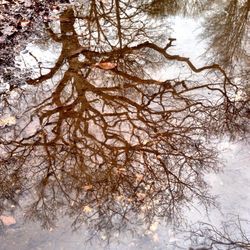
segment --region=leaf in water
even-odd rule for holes
[[[6,216],[2,215],[1,214],[0,219],[4,225],[8,226],[16,224],[16,222],[15,218],[11,216]]]
[[[7,116],[9,117],[0,118],[0,127],[15,125],[16,123],[16,118],[13,116]]]
[[[126,172],[126,169],[124,168],[119,168],[118,167],[117,172],[120,173]]]
[[[90,213],[92,210],[92,208],[87,205],[85,207],[84,205],[83,211],[87,213]]]
[[[20,23],[22,27],[25,27],[29,25],[30,23],[30,21],[28,20],[22,20]]]
[[[85,187],[84,185],[84,190],[87,191],[92,189],[94,187],[91,185],[86,185]]]
[[[102,69],[107,70],[113,69],[118,65],[115,63],[108,62],[105,62],[101,63],[97,63],[94,65]]]
[[[155,232],[157,230],[158,226],[158,222],[157,221],[155,222],[152,224],[151,224],[149,229],[151,232]]]
[[[146,195],[147,194],[143,193],[140,192],[136,194],[139,200],[143,200],[146,196]]]
[[[123,201],[124,200],[124,196],[120,195],[118,195],[117,197],[116,195],[116,200],[119,201]]]
[[[107,238],[108,237],[104,234],[100,234],[102,235],[100,236],[102,240],[106,240]]]
[[[155,242],[159,242],[159,237],[157,233],[154,233],[152,237],[153,241]]]
[[[137,181],[141,181],[143,179],[143,175],[141,174],[136,173],[136,175],[135,173],[136,179]]]

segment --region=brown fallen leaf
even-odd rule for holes
[[[135,174],[136,178],[137,181],[141,181],[143,179],[143,175],[141,174],[137,173]]]
[[[1,214],[0,219],[4,225],[8,226],[16,224],[16,222],[15,218],[11,216],[6,216],[2,215]]]
[[[100,63],[97,63],[94,65],[102,69],[107,70],[113,69],[118,65],[116,63],[108,62],[104,62]]]
[[[21,26],[24,27],[28,26],[30,23],[30,21],[28,20],[22,20],[20,23]]]
[[[86,191],[93,189],[93,186],[91,185],[87,185],[82,188]]]
[[[126,169],[124,168],[120,168],[116,170],[119,172],[126,172]]]

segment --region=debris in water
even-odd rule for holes
[[[6,216],[2,215],[1,214],[0,219],[5,226],[8,226],[16,224],[16,222],[15,218],[11,216]]]

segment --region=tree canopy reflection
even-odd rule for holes
[[[215,11],[211,14],[205,19],[205,28],[202,37],[208,40],[210,44],[208,54],[212,55],[213,59],[216,59],[220,64],[224,66],[232,69],[237,72],[241,66],[243,71],[249,72],[248,64],[249,56],[247,49],[249,45],[249,18],[250,2],[247,0],[241,1],[235,0],[231,0],[223,4],[223,8],[219,11]]]
[[[175,218],[181,215],[181,209],[188,205],[195,198],[206,205],[212,202],[203,177],[206,172],[217,169],[216,151],[208,141],[211,136],[229,132],[233,134],[244,131],[243,123],[245,100],[235,102],[234,96],[238,86],[233,85],[223,69],[217,64],[196,68],[188,58],[170,54],[166,51],[172,46],[173,39],[169,39],[165,44],[156,43],[157,37],[147,35],[143,22],[134,21],[134,17],[141,14],[134,2],[124,3],[117,0],[112,4],[107,2],[93,0],[83,9],[66,8],[60,15],[60,34],[56,33],[50,25],[46,25],[51,38],[62,46],[61,53],[54,66],[48,73],[26,81],[30,86],[29,90],[18,89],[15,93],[17,102],[4,97],[1,104],[2,110],[19,113],[18,124],[11,129],[6,128],[1,140],[1,148],[3,155],[0,161],[0,212],[13,202],[17,204],[19,195],[30,193],[33,197],[27,207],[26,216],[31,219],[40,220],[45,227],[52,226],[63,211],[73,217],[75,226],[85,222],[97,230],[107,230],[118,229],[140,221],[151,223],[155,217]],[[176,78],[162,81],[151,76],[156,67],[169,67],[169,63],[175,63],[177,68],[182,64],[190,73],[190,78]]]
[[[223,2],[219,1],[195,0],[184,1],[176,0],[153,0],[145,8],[146,12],[152,16],[161,18],[164,16],[176,15],[193,16],[197,16],[204,14],[204,18],[202,27],[201,38],[206,40],[208,43],[208,48],[206,55],[211,63],[215,61],[220,64],[235,71],[241,67],[243,71],[248,71],[244,73],[245,75],[249,71],[248,66],[249,54],[247,51],[249,44],[249,14],[250,4],[248,0],[238,1],[240,0],[232,0]]]

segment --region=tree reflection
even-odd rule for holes
[[[73,217],[75,227],[86,221],[97,231],[106,230],[110,232],[140,221],[151,223],[155,217],[180,218],[182,208],[189,205],[194,198],[206,205],[211,202],[203,176],[206,172],[217,169],[216,151],[208,140],[210,136],[228,132],[234,133],[243,131],[242,121],[244,101],[234,102],[234,94],[237,87],[232,84],[222,68],[216,64],[197,69],[188,58],[168,54],[167,49],[172,46],[172,38],[163,46],[158,45],[146,35],[144,27],[138,27],[133,20],[134,16],[139,14],[132,1],[126,6],[119,0],[112,5],[102,1],[91,0],[87,9],[74,10],[70,7],[60,14],[60,34],[56,34],[48,23],[47,28],[52,39],[61,44],[62,48],[60,56],[54,66],[48,73],[27,81],[32,92],[17,91],[19,107],[16,102],[11,102],[7,97],[2,101],[1,108],[21,113],[18,125],[11,129],[6,128],[1,140],[1,149],[4,154],[1,160],[0,185],[0,207],[2,211],[7,205],[6,200],[16,202],[21,194],[29,192],[33,199],[27,207],[26,216],[31,219],[40,220],[45,227],[50,227],[64,211]],[[167,67],[169,62],[184,66],[190,71],[190,79],[175,79],[161,81],[150,76],[153,67]]]
[[[221,227],[216,227],[208,223],[199,223],[189,230],[190,238],[191,242],[195,245],[200,245],[205,246],[201,249],[250,249],[249,233],[248,228],[249,230],[249,221],[241,219],[237,217],[230,220],[222,223]],[[192,250],[195,249],[191,247],[188,249]],[[201,248],[195,248],[196,250]]]
[[[205,19],[203,23],[204,30],[201,35],[201,38],[207,40],[209,44],[209,48],[206,53],[211,62],[216,62],[215,61],[226,68],[234,69],[239,69],[240,65],[243,69],[243,76],[247,75],[249,70],[247,66],[249,58],[247,51],[249,44],[249,14],[250,4],[248,0],[241,1],[237,0],[232,0],[222,3],[214,1],[198,0],[187,1],[171,0],[155,0],[150,2],[145,8],[146,12],[153,16],[160,17],[168,15],[179,15],[177,14],[193,16],[203,13],[205,14]]]
[[[206,0],[153,0],[148,5],[147,4],[145,9],[147,13],[151,14],[149,15],[160,17],[166,15],[174,15],[178,14],[189,15],[196,15],[201,13],[204,11],[209,9],[209,6],[211,9],[211,5],[213,5],[215,1],[214,0],[210,1]]]
[[[249,15],[250,3],[248,0],[242,1],[235,0],[231,0],[226,2],[221,11],[213,11],[205,20],[205,30],[203,34],[203,38],[210,40],[210,46],[209,52],[213,55],[213,60],[215,59],[222,65],[226,67],[236,67],[242,66],[240,62],[244,61],[243,62],[243,67],[246,67],[249,57],[247,53],[247,47],[249,44]]]

